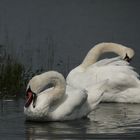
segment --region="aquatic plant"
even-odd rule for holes
[[[7,97],[9,96],[14,97],[18,95],[18,91],[19,93],[24,85],[23,75],[24,73],[24,67],[22,65],[15,61],[12,61],[12,60],[9,55],[8,55],[4,63],[1,63],[0,68],[0,97]]]
[[[25,70],[24,66],[15,59],[13,58],[8,54],[7,54],[5,50],[3,50],[2,52],[1,50],[0,67],[0,98],[14,97],[18,97],[22,95],[23,91],[25,91],[25,89],[27,82],[31,77],[33,74],[29,68],[29,70]]]

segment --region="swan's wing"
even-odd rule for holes
[[[75,110],[79,110],[81,107],[87,100],[88,94],[87,96],[87,91],[83,89],[83,90],[78,89],[68,86],[67,85],[66,92],[66,97],[62,104],[54,110],[53,115],[54,117],[59,118],[63,118],[63,119],[73,114]]]
[[[98,104],[99,104],[102,99],[104,93],[108,90],[108,86],[109,80],[107,80],[109,79],[105,80],[95,84],[94,85],[87,88],[88,94],[88,103],[92,111]]]
[[[68,98],[67,102],[69,105],[69,109],[67,110],[67,114],[69,114],[73,113],[74,110],[79,109],[80,109],[83,104],[87,101],[88,94],[87,93],[88,91],[84,89],[82,89],[76,88],[78,89],[68,86],[67,87],[67,92]]]
[[[119,73],[127,74],[131,79],[131,76],[137,78],[139,75],[132,69],[134,68],[130,66],[129,63],[123,60],[119,57],[115,57],[115,58],[108,59],[104,59],[99,61],[92,65],[87,68],[86,71],[83,72],[81,67],[77,67],[71,71],[68,75],[66,79],[68,84],[73,86],[81,88],[82,87],[87,87],[87,85],[91,85],[98,82],[103,81],[109,78],[111,81],[115,79],[115,80],[119,79],[115,77],[118,77],[116,76],[121,74]]]
[[[121,57],[114,57],[116,58],[105,59],[101,60],[94,64],[89,67],[89,69],[93,69],[97,67],[99,68],[102,67],[104,68],[109,67],[110,70],[114,65],[114,69],[115,67],[117,74],[119,71],[123,71],[124,72],[125,71],[131,75],[136,76],[134,77],[139,77],[139,74],[136,72],[135,72],[133,67],[129,65],[130,64],[126,61],[121,59]]]
[[[90,71],[86,73],[88,74],[89,72],[92,73],[93,73],[92,80],[93,81],[102,81],[108,79],[109,79],[109,88],[115,91],[115,89],[118,90],[124,90],[128,88],[135,87],[137,87],[140,83],[138,78],[139,76],[133,69],[131,66],[127,65],[118,65],[120,62],[121,64],[124,62],[120,61],[115,61],[117,62],[112,62],[115,64],[106,65],[98,67],[93,67],[95,68],[88,70]],[[96,76],[96,80],[95,78]]]
[[[108,79],[109,79],[109,84],[112,88],[116,87],[120,87],[120,86],[129,88],[127,87],[137,86],[139,83],[139,78],[138,80],[139,74],[133,70],[135,69],[129,65],[129,63],[123,60],[122,60],[119,57],[115,58],[102,60],[94,64],[90,67],[88,69],[85,74],[82,75],[89,77],[93,76],[92,77],[91,83],[102,81]]]

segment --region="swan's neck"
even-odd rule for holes
[[[86,68],[91,65],[95,63],[99,58],[101,54],[108,52],[113,52],[121,56],[123,55],[122,53],[123,51],[126,47],[122,45],[114,43],[101,43],[95,46],[90,50],[80,66],[83,66],[81,67]]]
[[[66,86],[65,79],[61,77],[62,78],[58,77],[54,77],[50,79],[52,80],[50,82],[54,85],[54,89],[52,90],[50,94],[51,102],[61,99],[64,94],[65,94]]]
[[[56,100],[60,99],[64,94],[66,89],[66,83],[64,77],[63,78],[62,74],[59,73],[54,71],[49,71],[51,72],[46,72],[38,76],[36,81],[38,81],[37,86],[38,84],[39,89],[38,87],[38,92],[43,91],[41,90],[45,90],[45,87],[49,84],[51,83],[53,85],[53,89],[49,91],[49,95],[48,93],[45,94],[48,94],[48,97],[51,103],[52,102],[55,100]]]

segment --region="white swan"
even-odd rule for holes
[[[83,90],[76,88],[71,87],[67,85],[67,86],[64,78],[60,73],[53,71],[49,71],[34,77],[30,80],[27,87],[27,91],[26,95],[27,97],[24,109],[24,112],[26,116],[27,120],[42,121],[54,121],[71,120],[81,118],[87,116],[97,105],[101,100],[103,93],[106,89],[104,88],[107,83],[106,81],[100,83],[95,85],[91,88],[90,89],[89,87],[87,92],[84,88]],[[52,87],[48,89],[47,85],[48,85],[52,83]],[[93,92],[94,94],[91,93]]]
[[[109,102],[117,102],[136,103],[140,103],[140,82],[138,78],[139,75],[135,72],[131,66],[129,66],[129,63],[121,59],[124,59],[128,61],[134,56],[134,51],[131,49],[119,44],[113,43],[100,43],[91,49],[85,58],[83,62],[69,73],[66,79],[68,84],[79,88],[83,87],[86,88],[87,86],[90,87],[96,83],[104,80],[109,79],[109,84],[108,82],[109,90],[105,92],[103,96],[102,101]],[[116,53],[121,56],[120,57],[109,59],[104,59],[97,62],[96,62],[102,53],[106,53],[104,52],[112,52]]]

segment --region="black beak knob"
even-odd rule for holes
[[[125,61],[130,62],[131,61],[131,57],[130,59],[129,57],[126,52],[126,56],[124,58]]]

